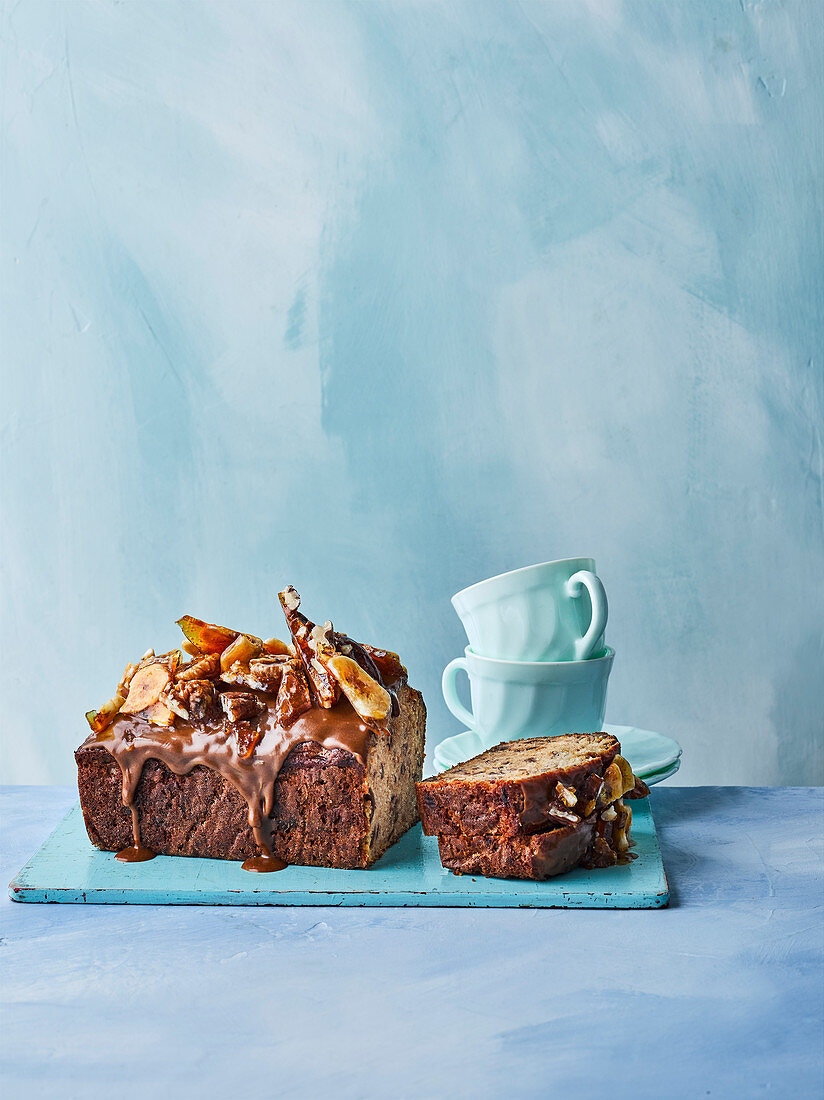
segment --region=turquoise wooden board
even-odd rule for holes
[[[34,902],[229,905],[279,905],[618,908],[655,908],[668,904],[668,889],[648,800],[634,802],[632,830],[637,858],[626,866],[592,871],[577,870],[544,883],[454,875],[441,867],[436,839],[424,837],[418,824],[369,870],[343,870],[294,866],[278,873],[258,875],[243,871],[239,862],[162,856],[141,864],[121,864],[112,853],[97,851],[88,840],[78,803],[10,884],[10,897],[18,902]]]

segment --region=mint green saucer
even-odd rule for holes
[[[682,750],[677,741],[662,734],[629,726],[605,724],[603,730],[620,739],[623,754],[631,764],[635,773],[651,786],[668,778],[678,770]],[[446,739],[435,748],[433,755],[435,770],[441,772],[478,754],[483,750],[481,740],[474,731],[466,731]]]

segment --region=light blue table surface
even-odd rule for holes
[[[658,1097],[819,1096],[824,1085],[823,792],[819,789],[657,788],[650,795],[673,900],[667,910],[633,911],[152,907],[20,905],[2,897],[2,1092],[8,1097],[154,1097],[261,1096],[408,1097]],[[8,883],[76,798],[72,788],[2,788],[2,882]]]

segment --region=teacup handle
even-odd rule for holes
[[[462,656],[454,659],[445,667],[442,677],[442,690],[444,699],[451,713],[463,723],[467,729],[476,731],[476,721],[474,716],[459,700],[456,689],[456,680],[459,672],[463,671],[469,676],[466,659]]]
[[[570,577],[566,586],[568,596],[579,596],[585,587],[590,597],[592,612],[591,622],[584,636],[576,641],[574,648],[576,660],[584,660],[590,657],[596,643],[603,633],[607,623],[608,607],[605,589],[600,579],[589,570],[580,570]]]

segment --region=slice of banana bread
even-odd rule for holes
[[[607,812],[609,820],[604,820],[602,814],[594,814],[575,825],[571,824],[528,836],[500,836],[495,834],[439,836],[438,841],[441,861],[444,867],[460,874],[476,874],[481,876],[542,880],[562,874],[576,867],[593,868],[610,866],[629,859],[628,853],[631,810],[619,798]]]
[[[501,744],[460,765],[416,785],[419,811],[425,835],[437,835],[442,865],[457,873],[544,880],[577,866],[602,867],[633,858],[628,854],[631,812],[622,799],[644,797],[649,791],[620,754],[620,741],[605,732],[527,739]]]
[[[464,763],[417,784],[418,805],[425,835],[473,835],[494,833],[500,836],[516,836],[538,832],[552,826],[575,824],[592,813],[608,772],[611,778],[610,788],[621,786],[614,798],[632,789],[635,782],[630,766],[620,760],[612,767],[620,753],[620,742],[613,736],[603,732],[527,739],[502,743]]]

